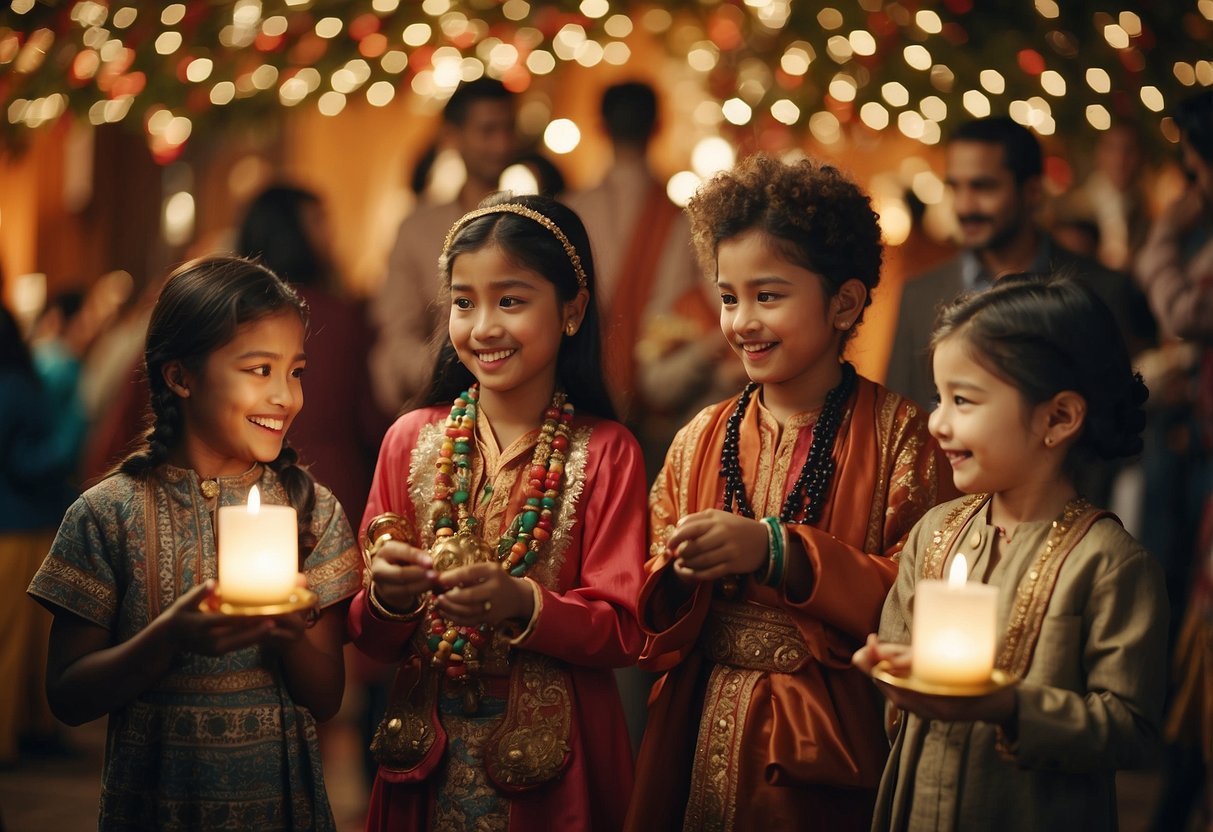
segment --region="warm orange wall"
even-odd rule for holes
[[[8,301],[11,282],[15,275],[39,271],[38,236],[39,172],[54,166],[56,148],[61,145],[61,138],[47,130],[31,134],[29,144],[20,153],[10,152],[0,156],[0,269],[4,277],[3,296]]]
[[[96,130],[62,121],[53,127],[27,134],[28,142],[22,149],[9,148],[0,158],[0,262],[4,275],[4,298],[9,301],[13,277],[30,272],[46,273],[48,296],[62,289],[87,287],[100,275],[118,268],[130,272],[140,286],[151,273],[161,269],[164,252],[158,242],[158,213],[161,170],[153,163],[141,138],[118,128]],[[68,186],[73,171],[81,176]]]

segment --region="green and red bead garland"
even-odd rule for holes
[[[500,565],[514,577],[522,577],[537,562],[541,545],[551,538],[569,446],[569,433],[575,410],[563,392],[557,392],[545,415],[530,466],[524,504],[498,542],[497,554]],[[471,461],[478,404],[478,385],[473,385],[455,400],[445,425],[445,436],[439,454],[431,514],[436,540],[462,532],[474,533],[475,520],[470,511],[472,468]],[[432,601],[427,611],[428,641],[432,666],[445,668],[446,676],[456,680],[479,670],[479,653],[492,633],[489,625],[470,626],[456,625],[442,617]]]

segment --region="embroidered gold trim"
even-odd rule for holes
[[[678,471],[677,494],[679,518],[690,513],[690,502],[695,486],[691,474],[696,455],[691,450],[698,447],[699,438],[703,436],[717,413],[722,409],[735,407],[738,395],[730,399],[701,411],[690,423],[679,431],[680,439],[676,439],[677,452],[670,467]],[[714,458],[718,461],[720,452],[718,447]]]
[[[800,632],[783,610],[751,603],[730,603],[722,601],[713,601],[699,642],[707,657],[715,663],[743,669],[783,673],[793,673],[805,666],[811,654]]]
[[[877,476],[866,530],[864,552],[883,552],[886,548],[884,534],[889,494],[902,454],[893,453],[893,449],[900,446],[901,435],[897,433],[896,412],[901,399],[895,395],[884,396],[877,414]],[[900,426],[904,431],[910,423],[906,421]]]
[[[435,479],[432,475],[434,461],[439,453],[445,433],[445,422],[434,422],[425,425],[419,430],[415,446],[411,455],[409,473],[409,493],[414,505],[414,513],[418,538],[416,545],[420,548],[428,550],[432,546],[434,537],[431,513],[435,484]]]
[[[209,693],[228,693],[272,687],[275,683],[275,678],[267,669],[256,669],[217,674],[180,674],[168,677],[155,685],[153,689],[160,692],[183,693],[195,693],[199,691]]]
[[[572,705],[568,675],[554,659],[537,653],[522,650],[516,656],[505,717],[484,747],[485,766],[493,781],[507,790],[524,790],[536,787],[557,777],[567,765],[571,749]]]
[[[54,557],[48,557],[40,568],[38,577],[42,587],[36,595],[62,605],[62,599],[78,592],[87,596],[90,603],[87,609],[76,609],[77,614],[98,625],[108,629],[115,625],[111,615],[115,617],[119,603],[118,595],[115,589],[96,579],[94,575]],[[64,593],[45,591],[52,586],[62,587],[69,591]]]
[[[751,406],[758,408],[757,413],[760,442],[760,448],[751,499],[756,515],[762,516],[769,515],[779,517],[786,491],[787,474],[793,459],[800,430],[814,424],[814,419],[794,416],[781,433],[773,416],[755,400]]]
[[[943,579],[943,565],[961,532],[968,523],[982,508],[989,499],[990,495],[978,493],[962,498],[948,513],[941,528],[933,531],[931,540],[921,561],[919,579]]]
[[[309,587],[321,597],[321,605],[325,606],[332,601],[327,596],[326,590],[356,588],[361,584],[361,571],[362,565],[358,556],[347,557],[348,552],[306,570]],[[352,576],[351,580],[337,583],[336,579],[344,577],[348,573]],[[336,587],[330,586],[336,582]]]
[[[1080,497],[1069,502],[1053,524],[1045,543],[1016,588],[1015,597],[995,664],[999,668],[1022,679],[1028,670],[1058,576],[1064,561],[1092,524],[1108,514]],[[920,578],[943,579],[943,565],[961,533],[986,505],[990,495],[976,494],[963,500],[949,512],[941,529],[934,531],[923,560]]]
[[[430,752],[437,737],[433,722],[436,705],[438,678],[437,674],[420,673],[414,665],[406,663],[398,669],[385,713],[371,741],[370,748],[372,755],[381,766],[390,771],[404,773],[414,768],[423,761]]]
[[[1027,673],[1038,641],[1047,609],[1061,568],[1070,553],[1094,523],[1107,514],[1080,497],[1069,502],[1059,517],[1055,520],[1044,545],[1018,585],[1003,643],[996,661],[998,667],[1020,678]]]
[[[743,729],[755,687],[764,674],[760,671],[738,669],[718,664],[713,668],[708,681],[693,765],[690,790],[683,828],[684,832],[726,832],[733,829],[735,821]]]
[[[147,477],[144,481],[144,521],[145,545],[143,553],[145,574],[144,589],[146,593],[148,620],[153,620],[164,608],[163,598],[175,598],[178,575],[178,569],[172,545],[173,535],[172,520],[174,516],[165,489],[159,486],[155,477]],[[199,575],[205,574],[200,570],[206,561],[202,556],[203,545],[198,545],[195,557]],[[191,498],[190,502],[196,522],[200,524],[199,511]],[[163,556],[162,551],[164,541],[168,542],[168,557]],[[200,534],[197,539],[201,542],[205,538]],[[214,565],[217,570],[217,554]]]

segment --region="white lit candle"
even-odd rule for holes
[[[997,588],[976,582],[967,582],[967,562],[963,554],[957,553],[946,580],[923,580],[916,586],[912,623],[912,676],[925,682],[948,685],[971,685],[985,683],[991,678],[995,653],[997,613],[996,608]]]
[[[296,510],[291,506],[261,505],[258,489],[254,484],[250,491],[247,505],[222,506],[218,510],[218,568],[219,590],[223,600],[234,604],[253,605],[277,604],[285,601],[295,592],[298,569],[298,535]]]

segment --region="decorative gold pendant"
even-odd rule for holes
[[[201,492],[205,499],[209,500],[214,499],[220,494],[220,488],[217,480],[208,478],[201,481],[200,486]]]
[[[440,575],[450,570],[481,562],[492,562],[496,560],[495,551],[488,543],[478,536],[466,530],[462,530],[456,534],[439,538],[430,549],[435,571]]]

